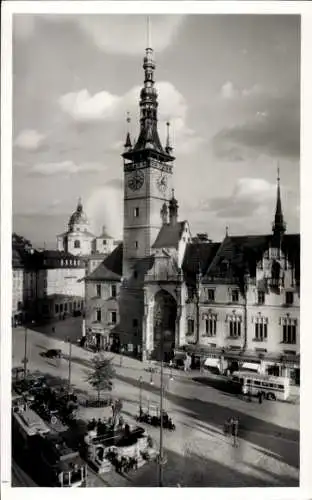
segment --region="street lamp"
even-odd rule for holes
[[[163,487],[163,467],[164,463],[163,448],[163,366],[164,344],[164,340],[163,338],[164,332],[162,332],[161,339],[161,359],[160,382],[160,433],[159,456],[159,487]]]
[[[141,375],[140,377],[139,380],[139,414],[141,417],[142,413],[142,384],[143,380]]]
[[[69,348],[69,356],[68,373],[68,393],[70,393],[71,381],[71,370],[72,352],[72,344],[70,339],[68,336]]]
[[[201,276],[200,263],[198,260],[198,273],[196,274],[195,291],[195,295],[194,299],[196,308],[196,344],[199,344],[200,338],[200,309],[199,305],[200,301],[200,287],[202,275]]]
[[[24,367],[24,379],[26,379],[27,375],[27,365],[28,361],[27,356],[27,328],[25,325],[24,332],[24,357],[23,361]]]

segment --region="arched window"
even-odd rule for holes
[[[80,248],[80,241],[79,240],[75,240],[74,244],[74,248]]]

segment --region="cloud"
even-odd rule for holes
[[[92,15],[88,16],[76,16],[75,20],[80,28],[95,44],[101,50],[115,54],[123,54],[132,55],[141,54],[147,44],[147,31],[146,16],[118,15]],[[152,37],[151,35],[151,45],[158,53],[166,49],[173,41],[183,21],[183,15],[152,15],[150,18]],[[126,42],[131,39],[131,43]]]
[[[78,92],[74,92],[64,95],[58,100],[62,110],[70,115],[74,120],[81,121],[103,120],[112,119],[114,111],[118,105],[120,98],[105,91],[100,92],[91,96],[86,88]]]
[[[33,151],[37,150],[44,139],[45,137],[46,136],[41,134],[37,131],[32,129],[26,129],[22,131],[21,131],[14,142],[15,146],[19,147],[19,148],[28,150]]]
[[[262,92],[262,88],[259,84],[255,84],[251,87],[249,88],[245,88],[239,89],[241,88],[236,87],[234,83],[230,81],[228,81],[222,85],[220,91],[221,98],[228,100],[235,99],[244,98],[256,95]]]
[[[135,86],[123,95],[118,96],[105,91],[91,95],[87,89],[69,93],[64,95],[59,98],[58,102],[63,112],[70,116],[77,124],[85,125],[101,121],[112,122],[122,122],[125,118],[126,111],[130,112],[131,116],[136,116],[141,86]],[[171,133],[173,145],[182,153],[189,153],[198,147],[204,140],[197,136],[195,131],[186,125],[188,107],[185,98],[175,87],[172,83],[164,81],[157,83],[156,87],[159,95],[158,129],[161,135],[165,135],[166,123],[169,120],[171,124]],[[116,140],[111,147],[113,150],[122,148],[122,143]],[[131,133],[134,128],[130,125]],[[133,133],[133,137],[138,135]]]
[[[70,160],[61,162],[39,163],[33,166],[29,171],[28,175],[39,177],[43,176],[65,175],[65,176],[78,174],[79,173],[91,174],[96,173],[103,171],[105,167],[99,163],[85,163],[77,164]]]
[[[103,225],[105,225],[109,234],[118,239],[122,237],[123,220],[122,199],[122,192],[118,185],[113,183],[108,182],[107,185],[94,190],[85,203],[85,211],[90,221],[92,221],[93,228],[96,233],[99,233]]]
[[[233,154],[239,158],[247,158],[254,157],[264,154],[269,156],[289,158],[298,160],[300,153],[300,113],[299,90],[298,92],[286,94],[282,96],[263,94],[256,97],[250,105],[249,113],[253,115],[245,121],[230,127],[226,127],[219,131],[214,137],[212,141],[213,150],[216,156],[233,160]]]
[[[201,203],[200,208],[205,211],[214,212],[217,217],[228,220],[238,218],[249,218],[256,215],[259,216],[271,209],[274,204],[276,196],[276,185],[272,184],[265,180],[260,178],[240,178],[236,183],[230,196],[224,197],[216,197]]]
[[[231,99],[238,95],[238,90],[235,88],[233,83],[229,81],[222,85],[221,90],[221,96],[225,99]]]

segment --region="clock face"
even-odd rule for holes
[[[161,174],[157,181],[157,185],[159,190],[164,193],[165,192],[167,188],[168,182],[167,176],[165,174]]]
[[[129,178],[128,181],[128,186],[130,189],[134,191],[139,189],[143,186],[144,182],[144,176],[143,172],[139,170],[139,171],[134,172]]]

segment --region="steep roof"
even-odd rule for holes
[[[214,258],[221,244],[209,242],[195,243],[192,242],[187,245],[182,266],[183,271],[188,285],[195,284],[195,279],[199,269],[203,276],[204,275]]]
[[[111,254],[107,256],[99,266],[91,273],[84,279],[87,281],[98,281],[105,280],[116,281],[120,281],[122,274],[123,247],[121,243],[119,246],[115,248]]]
[[[152,247],[153,248],[177,248],[186,223],[186,221],[182,221],[174,224],[167,223],[162,226]]]
[[[221,244],[217,253],[206,274],[209,277],[223,277],[225,272],[222,265],[227,264],[226,277],[241,278],[247,270],[251,277],[255,277],[257,263],[261,258],[265,250],[269,249],[272,239],[272,234],[268,235],[250,236],[227,236]],[[296,267],[296,279],[299,279],[300,271],[300,234],[284,234],[282,244],[282,250],[289,260]]]

